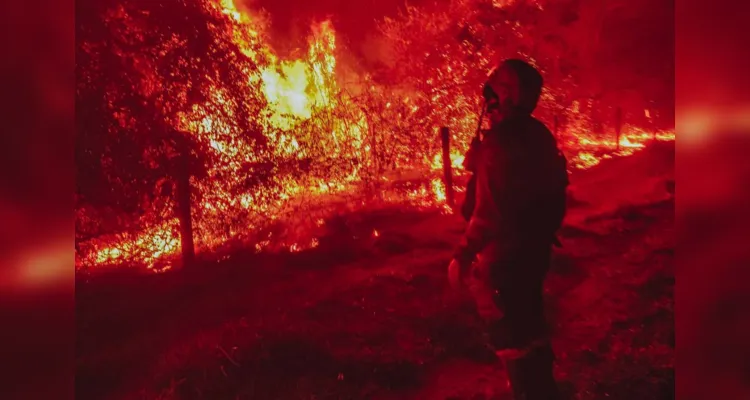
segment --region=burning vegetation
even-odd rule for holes
[[[586,169],[607,158],[630,155],[653,140],[674,140],[674,133],[663,110],[670,107],[648,100],[629,101],[626,94],[614,100],[591,90],[582,70],[595,55],[592,49],[572,45],[592,24],[608,12],[603,8],[571,15],[563,2],[462,0],[405,10],[397,17],[384,20],[380,26],[388,61],[368,71],[338,62],[347,50],[340,42],[330,20],[312,24],[305,49],[283,59],[270,47],[268,18],[262,11],[241,9],[231,0],[161,1],[77,1],[77,116],[76,267],[80,269],[115,264],[144,265],[158,272],[169,268],[182,252],[181,236],[191,234],[197,254],[210,254],[232,246],[249,246],[259,250],[297,251],[318,246],[317,236],[329,215],[343,210],[397,204],[450,211],[439,172],[442,166],[438,127],[451,129],[451,160],[455,175],[461,176],[463,155],[476,130],[480,103],[479,89],[488,71],[499,58],[520,55],[534,62],[545,74],[547,85],[537,116],[553,128],[573,169]],[[343,69],[356,70],[356,79],[344,78]]]

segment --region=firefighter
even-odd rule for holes
[[[448,268],[449,280],[454,287],[460,287],[470,272],[481,279],[495,310],[480,312],[485,319],[491,343],[505,365],[516,400],[551,400],[560,397],[553,375],[554,355],[550,344],[543,304],[543,282],[550,265],[552,246],[557,243],[556,232],[561,225],[565,212],[566,191],[568,183],[566,160],[558,148],[554,137],[544,124],[531,116],[538,102],[543,84],[542,76],[534,67],[522,60],[510,59],[501,63],[490,75],[483,91],[490,125],[472,159],[476,180],[475,201],[465,234]]]

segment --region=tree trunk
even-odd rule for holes
[[[615,118],[616,140],[616,150],[620,150],[621,129],[622,123],[622,109],[619,107],[617,107],[616,112]]]
[[[455,204],[454,199],[454,195],[452,181],[452,165],[450,157],[450,145],[449,138],[450,140],[449,129],[446,127],[441,127],[440,132],[442,145],[442,149],[444,177],[445,191],[447,203],[452,209]]]
[[[190,163],[188,150],[183,146],[180,150],[180,154],[178,158],[175,180],[176,182],[176,209],[179,222],[183,267],[189,267],[193,266],[195,259],[195,255],[191,209]]]

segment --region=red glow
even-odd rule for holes
[[[262,18],[247,10],[239,10],[232,0],[221,0],[216,11],[222,13],[239,49],[253,60],[268,60],[258,71],[246,73],[249,86],[259,84],[268,103],[264,134],[278,160],[301,160],[320,157],[357,160],[355,166],[344,166],[325,175],[309,176],[302,179],[283,176],[276,177],[277,189],[267,194],[248,192],[238,196],[227,193],[227,182],[210,178],[196,183],[203,201],[195,205],[194,215],[203,216],[197,222],[202,235],[197,238],[198,252],[210,252],[242,234],[239,230],[225,229],[222,225],[228,217],[238,215],[270,215],[281,220],[285,210],[302,202],[324,204],[332,197],[359,198],[361,185],[366,181],[377,182],[381,186],[393,184],[393,178],[374,175],[376,149],[368,135],[388,127],[374,124],[361,110],[361,97],[351,97],[353,93],[369,91],[369,105],[380,103],[398,120],[422,113],[433,113],[432,120],[441,121],[441,109],[422,109],[431,105],[412,100],[419,97],[418,93],[395,94],[372,82],[368,74],[362,73],[357,84],[341,83],[338,59],[342,56],[332,22],[328,21],[313,24],[304,57],[281,59],[266,42]],[[179,254],[180,244],[176,218],[150,222],[142,231],[93,239],[83,244],[76,263],[79,268],[116,263],[144,264],[156,271],[166,270]],[[624,126],[618,147],[613,133],[593,132],[585,117],[574,109],[570,122],[561,136],[561,144],[573,168],[586,169],[598,164],[602,159],[633,154],[652,140],[674,140],[674,132],[653,132],[633,126]],[[192,111],[183,114],[178,126],[205,142],[223,162],[214,165],[208,172],[209,176],[239,176],[241,161],[262,161],[261,156],[226,129],[228,122],[211,107],[195,105]],[[387,203],[405,203],[420,207],[437,207],[449,212],[439,172],[442,167],[440,153],[437,149],[424,157],[409,157],[410,147],[393,145],[396,155],[395,168],[415,171],[432,182],[417,189],[399,190],[381,200]],[[465,98],[460,100],[461,108],[446,110],[455,121],[451,157],[455,175],[460,175],[463,158],[477,117],[473,99]],[[311,233],[304,237],[288,239],[281,246],[294,252],[317,246],[317,240]],[[259,252],[274,242],[276,238],[256,238],[253,245]],[[225,96],[219,86],[211,93],[216,103],[223,104]],[[252,217],[244,223],[243,231],[262,228]],[[427,131],[421,141],[432,141],[433,132]]]

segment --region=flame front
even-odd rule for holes
[[[247,72],[247,85],[261,88],[268,106],[258,117],[271,154],[260,152],[228,128],[232,114],[226,110],[219,112],[210,104],[222,104],[228,94],[218,86],[210,93],[211,103],[195,106],[176,123],[180,129],[188,132],[210,147],[218,161],[209,166],[208,178],[193,183],[200,198],[194,205],[193,215],[196,222],[196,242],[198,251],[211,251],[234,239],[242,239],[272,222],[294,214],[314,197],[321,204],[332,196],[357,193],[365,183],[380,187],[380,201],[403,203],[452,211],[447,207],[445,188],[439,176],[442,172],[442,154],[439,148],[428,154],[416,154],[410,142],[400,142],[401,123],[431,112],[459,128],[453,132],[450,159],[455,175],[461,175],[465,152],[473,133],[477,117],[470,98],[454,98],[445,110],[430,105],[445,98],[445,93],[437,93],[427,102],[420,102],[413,93],[394,93],[371,83],[367,75],[357,89],[382,106],[367,114],[348,90],[342,90],[337,79],[337,46],[335,30],[329,21],[313,25],[305,57],[282,61],[264,42],[264,32],[258,18],[237,8],[232,0],[219,0],[217,11],[225,16],[234,41],[243,54],[259,66],[257,71]],[[77,266],[92,266],[122,262],[138,262],[154,268],[162,261],[166,263],[179,254],[178,220],[168,217],[167,222],[153,223],[139,233],[92,240],[87,250],[77,256]],[[574,168],[590,168],[609,156],[617,145],[613,134],[609,140],[574,125],[559,141]],[[626,125],[620,138],[618,155],[628,155],[642,148],[651,140],[674,140],[674,132],[649,132]],[[229,182],[236,186],[247,173],[242,164],[273,162],[270,182],[237,195],[228,190]],[[424,185],[388,192],[383,186],[394,180],[383,176],[386,169],[399,171],[411,169],[429,177]],[[282,245],[293,252],[318,246],[317,238],[302,238]],[[261,251],[274,243],[275,237],[270,234],[262,237],[253,237],[256,250]],[[299,170],[298,165],[309,165],[303,174],[289,174],[278,169],[285,163],[293,165],[292,170]],[[437,142],[437,129],[422,133],[423,140]],[[379,117],[377,129],[371,121]],[[451,67],[450,73],[458,73],[457,67]]]

